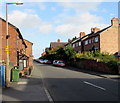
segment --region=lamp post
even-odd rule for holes
[[[21,5],[24,3],[15,2],[17,3],[6,3],[6,63],[5,76],[5,86],[8,87],[9,87],[10,77],[9,63],[9,40],[8,27],[8,5],[12,4]]]

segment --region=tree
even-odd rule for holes
[[[65,57],[67,61],[74,59],[76,53],[74,49],[74,48],[69,45],[69,47],[68,45],[65,49]]]

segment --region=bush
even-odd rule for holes
[[[102,53],[99,51],[92,52],[94,51],[91,52],[87,51],[89,52],[77,53],[75,56],[77,61],[78,60],[83,59],[87,59],[98,60],[96,61],[101,62],[105,64],[111,68],[112,68],[113,71],[117,72],[118,71],[117,62],[118,64],[118,59],[115,58],[114,55],[112,55],[108,53]]]

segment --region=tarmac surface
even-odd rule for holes
[[[33,101],[40,102],[38,101],[46,102],[50,103],[51,102],[49,96],[46,91],[47,91],[42,80],[42,77],[41,77],[39,72],[34,68],[34,69],[31,76],[25,77],[20,78],[19,81],[20,82],[12,82],[9,88],[3,88],[2,91],[2,102],[8,102],[12,101],[10,102],[16,101],[21,102],[26,101],[28,102]],[[107,74],[96,72],[85,70],[81,70],[79,71],[84,72],[90,74],[99,76],[104,78],[108,78],[117,81],[115,80],[120,80],[120,76],[118,75],[113,75]],[[71,67],[67,67],[67,69],[69,69],[77,71],[79,69]]]
[[[9,88],[3,88],[2,93],[2,100],[3,102],[18,101],[29,101],[27,102],[34,101],[45,101],[49,103],[49,100],[45,92],[43,85],[42,80],[39,74],[39,73],[36,72],[36,69],[34,69],[32,73],[32,76],[27,77],[23,77],[19,79],[19,82],[12,82],[12,83]]]

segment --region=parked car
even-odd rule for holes
[[[43,60],[43,64],[44,62],[45,64],[49,61],[47,60]]]
[[[48,64],[52,64],[52,61],[48,60],[47,63]]]
[[[57,65],[56,64],[58,60],[54,60],[53,63],[53,65]]]
[[[43,59],[39,59],[39,63],[43,63],[45,61]]]
[[[64,61],[62,60],[55,60],[53,63],[53,65],[58,66],[62,66],[62,67],[66,66]]]

